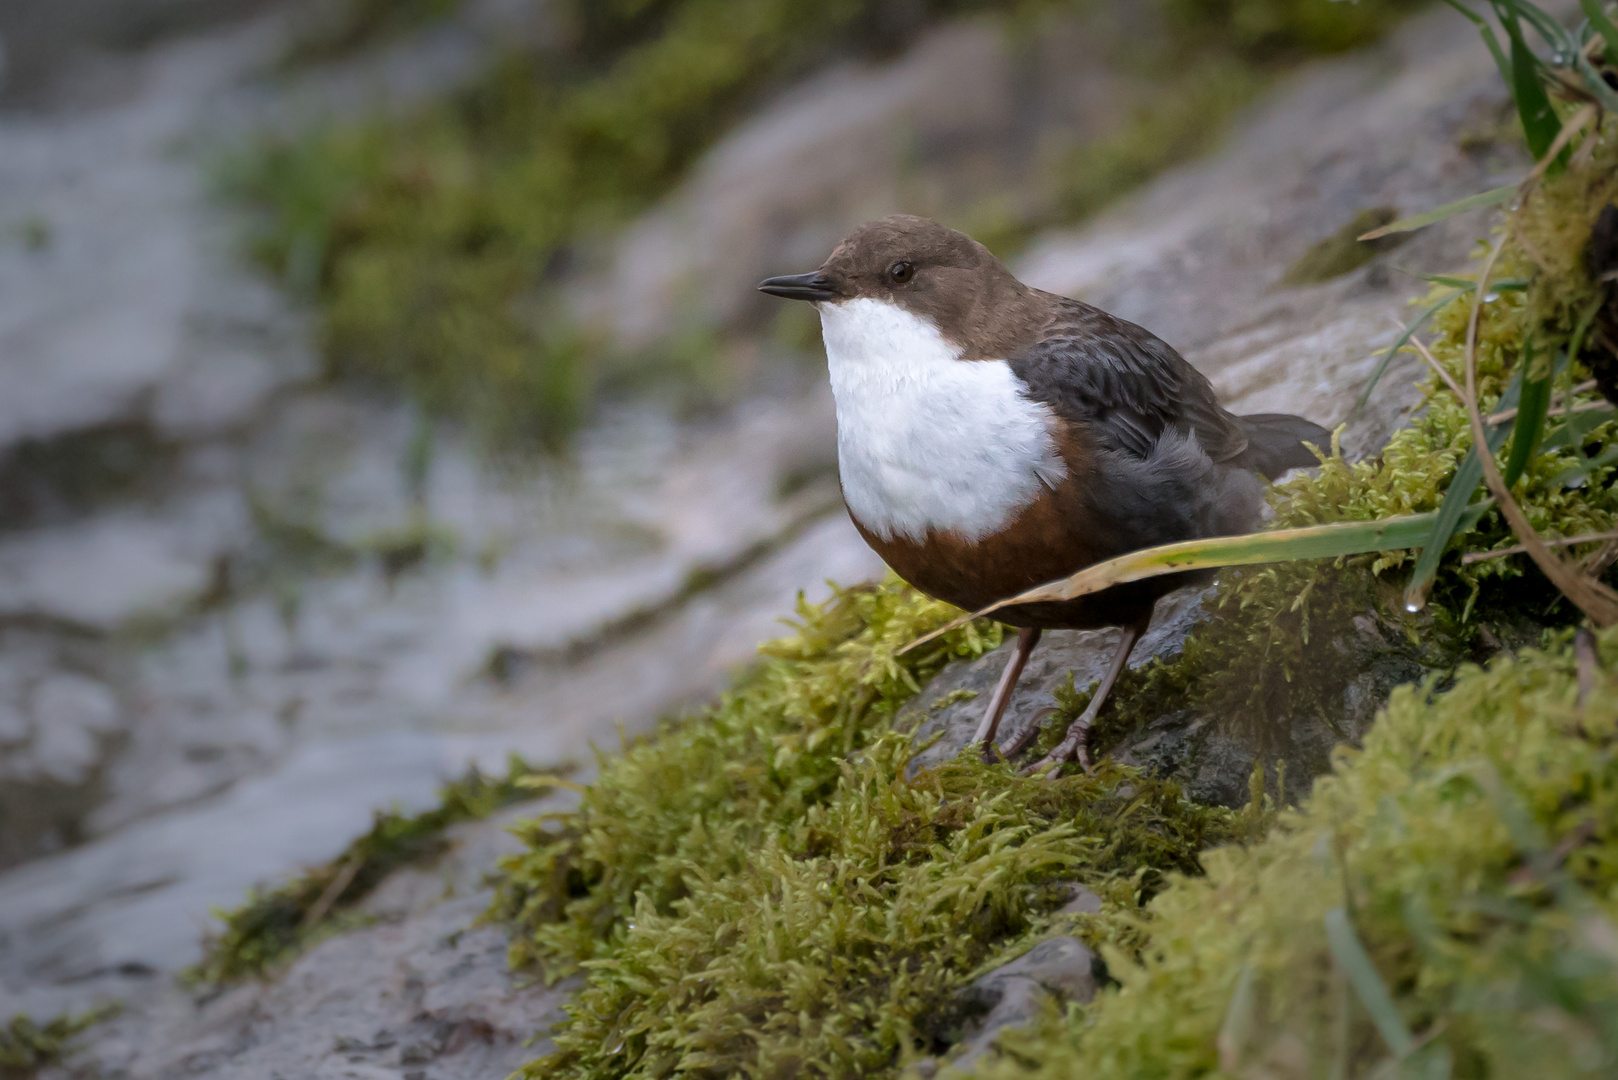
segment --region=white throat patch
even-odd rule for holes
[[[954,533],[972,542],[999,531],[1038,497],[1042,486],[1054,487],[1066,474],[1052,434],[1057,420],[1047,405],[1031,400],[1005,360],[966,361],[931,322],[883,300],[863,298],[819,305],[837,416],[839,467],[845,502],[860,524],[885,541],[897,535],[921,543],[929,530]]]

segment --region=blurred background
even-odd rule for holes
[[[813,311],[755,294],[761,276],[811,269],[859,222],[896,210],[933,215],[980,238],[1029,280],[1145,321],[1254,409],[1283,407],[1331,423],[1417,281],[1395,282],[1349,239],[1407,192],[1468,194],[1521,161],[1504,95],[1452,96],[1492,78],[1487,55],[1454,24],[1398,49],[1374,44],[1415,5],[1401,0],[228,0],[3,0],[0,13],[0,906],[0,982],[174,968],[193,960],[209,906],[233,906],[252,884],[330,857],[383,806],[419,807],[471,761],[496,772],[513,750],[541,767],[576,762],[719,688],[795,603],[882,571],[844,518],[836,487],[833,420]],[[1445,100],[1445,153],[1412,165],[1417,129],[1352,153],[1319,150],[1337,103],[1425,63],[1433,81],[1358,117],[1374,125]],[[1126,200],[1161,171],[1216,153],[1242,117],[1288,85],[1292,104],[1247,138],[1239,164],[1192,171],[1146,204]],[[1462,218],[1406,251],[1440,269],[1477,230]],[[1398,403],[1351,426],[1350,447],[1381,445]],[[1439,39],[1462,44],[1435,61],[1421,52]],[[1263,184],[1289,167],[1285,199]]]

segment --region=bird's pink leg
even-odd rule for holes
[[[973,743],[981,745],[985,762],[993,763],[998,756],[994,743],[1000,721],[1021,674],[1031,653],[1040,639],[1042,632],[1040,628],[1020,628],[1014,653],[1004,669],[991,698],[985,714],[973,739]]]
[[[1096,691],[1083,713],[1072,723],[1064,740],[1044,759],[1025,770],[1025,774],[1047,773],[1051,777],[1055,776],[1061,765],[1077,760],[1087,771],[1091,764],[1088,751],[1088,736],[1090,728],[1123,669],[1135,645],[1146,629],[1150,620],[1149,616],[1133,624],[1124,626],[1118,646]]]

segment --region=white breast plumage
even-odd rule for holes
[[[839,465],[845,502],[863,527],[886,541],[900,536],[920,543],[931,529],[976,541],[996,532],[1066,475],[1053,435],[1057,421],[1049,407],[1026,396],[1026,389],[1004,360],[965,361],[931,322],[883,300],[863,298],[819,305],[837,416]]]

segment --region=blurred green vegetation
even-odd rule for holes
[[[692,365],[674,349],[615,359],[571,324],[551,288],[584,241],[604,235],[673,186],[693,160],[767,91],[835,56],[891,51],[929,21],[973,12],[1032,17],[1083,9],[1097,0],[924,0],[901,10],[881,0],[573,0],[562,12],[573,38],[564,49],[505,57],[474,85],[405,117],[329,125],[257,142],[227,168],[229,188],[264,211],[253,247],[257,258],[295,291],[319,304],[330,374],[365,378],[402,390],[435,413],[470,419],[495,447],[561,446],[602,390],[652,374],[685,381]],[[1156,58],[1162,89],[1100,145],[1076,150],[1057,179],[1061,220],[1073,221],[1167,165],[1203,151],[1276,63],[1301,54],[1347,48],[1379,33],[1411,0],[1164,0],[1169,40],[1143,46]],[[304,61],[340,55],[389,30],[444,13],[454,0],[348,0],[297,53]],[[983,226],[1002,250],[1016,246],[1039,221]]]
[[[62,1015],[42,1024],[23,1014],[14,1015],[0,1029],[0,1080],[31,1080],[43,1070],[59,1066],[72,1051],[74,1039],[90,1027],[112,1017],[120,1010],[115,1006],[108,1006],[77,1015]]]
[[[1339,52],[1369,43],[1379,37],[1393,21],[1419,5],[1419,0],[1195,0],[1164,0],[1166,9],[1178,32],[1187,38],[1216,45],[1255,61]]]
[[[385,38],[443,18],[460,6],[463,0],[347,0],[307,12],[307,20],[293,36],[283,57],[283,63],[290,67],[340,58],[370,46]]]

